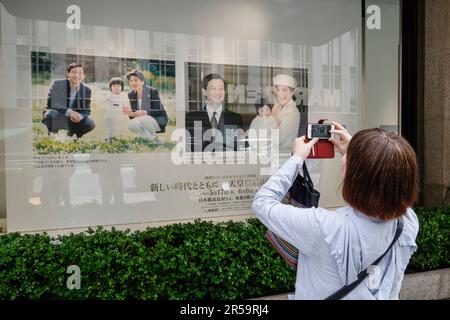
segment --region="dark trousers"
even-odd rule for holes
[[[46,125],[49,133],[57,133],[59,129],[64,129],[68,130],[68,135],[72,137],[74,133],[79,139],[85,134],[91,131],[95,128],[95,124],[93,120],[86,116],[78,123],[72,122],[69,117],[66,117],[64,113],[56,110],[50,109],[45,112],[43,116],[42,123]]]

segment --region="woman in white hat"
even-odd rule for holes
[[[293,141],[298,137],[298,132],[300,124],[300,113],[293,99],[294,95],[294,91],[297,86],[297,80],[291,76],[283,74],[279,74],[273,78],[273,84],[275,88],[274,93],[277,99],[277,101],[272,110],[272,114],[277,121],[279,128],[279,149],[280,153],[290,153]]]

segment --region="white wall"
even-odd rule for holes
[[[398,96],[399,84],[399,35],[400,29],[399,12],[400,8],[398,0],[383,0],[379,1],[366,1],[367,6],[374,4],[378,5],[381,9],[381,30],[370,30],[366,29],[366,43],[365,48],[366,52],[365,77],[365,106],[363,122],[363,126],[367,128],[374,127],[378,127],[382,125],[397,126],[399,121],[398,116],[399,94]]]

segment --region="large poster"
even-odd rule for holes
[[[115,57],[86,56],[40,52],[31,52],[32,75],[33,127],[33,148],[35,154],[110,153],[170,151],[173,145],[170,141],[170,136],[176,125],[175,112],[175,61],[167,61],[119,58]]]
[[[276,150],[270,155],[278,157],[284,154],[290,154],[290,148],[294,138],[305,134],[308,117],[308,74],[306,69],[296,68],[280,68],[242,65],[227,65],[196,63],[186,63],[186,83],[188,87],[186,99],[186,107],[185,124],[188,135],[188,144],[187,149],[192,152],[217,149],[217,134],[224,145],[223,150],[245,150],[249,152],[259,152],[258,146],[263,139],[275,140]],[[278,136],[272,138],[272,129]],[[215,128],[218,133],[207,132]]]

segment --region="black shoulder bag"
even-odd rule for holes
[[[362,282],[363,282],[369,274],[367,271],[369,269],[367,268],[360,272],[357,277],[357,280],[350,284],[345,286],[331,295],[323,300],[339,300],[343,298],[349,294],[353,290]],[[373,262],[370,266],[376,266],[384,257],[389,251],[392,247],[401,234],[403,229],[403,220],[398,218],[397,223],[397,227],[395,235],[391,243],[387,249],[378,259]]]
[[[318,207],[320,197],[320,193],[316,190],[314,188],[313,182],[310,176],[305,162],[302,164],[303,177],[299,173],[293,183],[292,187],[289,191],[290,201],[291,204],[300,207],[309,208],[314,207]]]
[[[291,187],[282,200],[282,203],[291,205],[297,207],[304,208],[317,207],[319,202],[320,194],[314,187],[313,182],[310,176],[307,168],[305,162],[304,162],[302,167],[303,175],[298,174]],[[299,250],[294,246],[271,231],[267,229],[265,236],[281,256],[288,264],[292,269],[296,270],[297,268]]]

